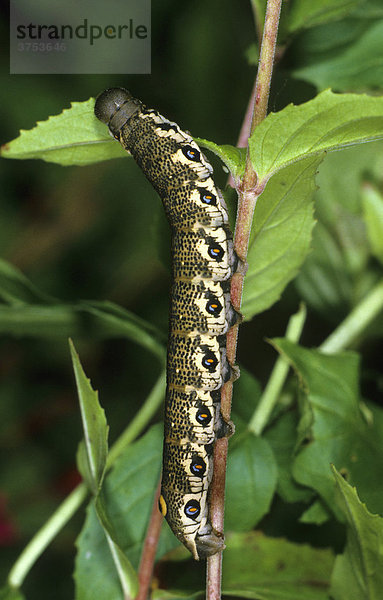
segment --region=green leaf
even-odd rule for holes
[[[353,14],[357,17],[364,19],[378,18],[383,17],[383,8],[381,0],[362,0],[359,4],[359,6]]]
[[[313,27],[322,23],[326,23],[332,20],[337,19],[351,12],[354,8],[360,4],[360,0],[327,0],[300,0],[292,4],[288,12],[287,22],[289,32],[293,32],[300,29]]]
[[[75,585],[75,600],[101,600],[107,598],[111,600],[123,600],[123,596],[121,587],[107,540],[105,534],[94,509],[93,502],[88,507],[86,520],[83,530],[76,543],[78,550],[74,575]]]
[[[293,47],[292,52],[297,59],[293,74],[296,78],[305,80],[315,85],[319,89],[330,87],[338,91],[361,90],[368,88],[381,88],[383,83],[383,51],[381,43],[383,32],[383,21],[380,15],[369,20],[356,15],[342,21],[324,25],[304,34]]]
[[[297,278],[295,283],[303,299],[312,307],[333,323],[337,323],[346,316],[351,307],[351,303],[354,297],[353,292],[353,282],[347,269],[344,253],[331,232],[326,226],[319,222],[315,228],[313,238],[313,252],[308,255],[302,269]]]
[[[295,544],[281,538],[269,538],[261,533],[252,531],[247,533],[229,533],[226,537],[226,548],[223,554],[223,572],[222,591],[223,597],[250,598],[257,600],[328,600],[328,589],[334,557],[330,549],[315,549],[306,544]],[[175,557],[167,569],[161,568],[161,585],[164,589],[156,590],[153,597],[157,599],[169,600],[199,598],[201,594],[197,589],[196,577],[199,573],[194,569],[180,569]],[[183,593],[178,590],[188,590]]]
[[[354,147],[347,148],[328,154],[322,164],[317,178],[318,188],[316,195],[316,212],[321,222],[337,232],[339,237],[345,234],[345,226],[342,220],[346,214],[357,216],[361,215],[361,187],[366,180],[381,180],[381,165],[383,158],[383,145],[382,140]],[[348,217],[346,225],[348,225],[350,218]]]
[[[130,562],[121,550],[118,545],[114,543],[107,533],[107,539],[112,555],[115,566],[117,570],[122,587],[124,598],[135,598],[137,594],[139,586],[138,578],[136,573],[133,569]]]
[[[296,164],[288,165],[272,177],[268,182],[264,191],[257,200],[247,259],[249,265],[244,285],[243,302],[241,309],[242,314],[248,319],[268,308],[277,300],[290,280],[294,278],[310,248],[311,234],[314,225],[312,197],[315,187],[314,179],[321,157],[311,157]]]
[[[287,358],[297,374],[300,383],[305,411],[311,411],[312,419],[307,421],[305,435],[308,442],[299,452],[295,459],[293,467],[293,476],[297,482],[316,491],[324,502],[326,508],[333,512],[342,521],[342,514],[335,502],[335,490],[330,467],[331,462],[348,477],[349,482],[356,485],[372,510],[383,511],[383,426],[381,420],[375,419],[373,424],[366,422],[359,407],[358,373],[359,359],[357,355],[351,352],[334,355],[327,355],[315,350],[309,350],[292,343],[285,339],[276,339],[272,341],[277,349]]]
[[[120,583],[124,598],[134,598],[138,590],[138,577],[131,563],[119,545],[116,532],[113,525],[108,516],[106,506],[103,490],[101,489],[94,501],[94,506],[99,522],[103,529],[105,536]]]
[[[205,598],[205,591],[201,591],[193,593],[188,592],[176,591],[160,589],[153,590],[153,591],[151,596],[153,600],[196,600]]]
[[[98,492],[93,491],[92,486],[93,488],[92,474],[90,468],[85,441],[81,440],[78,445],[76,456],[76,462],[77,468],[83,479],[88,489],[92,491],[93,495]]]
[[[334,94],[330,90],[326,90],[310,101],[298,106],[290,105],[277,113],[270,113],[258,127],[249,140],[251,160],[258,177],[258,184],[261,188],[271,176],[291,163],[299,161],[311,156],[317,156],[327,152],[364,142],[383,138],[383,98],[369,96],[362,94]]]
[[[227,166],[234,178],[238,178],[243,175],[247,150],[246,148],[239,148],[229,145],[218,145],[208,140],[200,138],[195,138],[195,140],[200,146],[208,149],[218,156],[223,163]]]
[[[299,520],[302,523],[320,525],[326,522],[331,516],[330,512],[320,500],[318,500],[311,505],[301,516]]]
[[[73,102],[70,109],[64,109],[60,115],[52,116],[46,121],[37,123],[36,127],[27,131],[21,129],[19,137],[2,146],[1,154],[4,158],[25,159],[42,159],[48,162],[58,163],[64,166],[73,165],[81,166],[109,159],[126,157],[130,155],[109,134],[107,127],[94,116],[94,99],[90,98],[87,102]],[[228,145],[220,146],[207,140],[195,138],[200,145],[209,149],[221,159],[235,176],[239,177],[243,172],[246,149],[241,149]]]
[[[39,304],[43,302],[49,302],[53,299],[39,290],[23,275],[24,274],[8,262],[0,258],[0,300],[9,304],[12,306],[18,306],[22,304]]]
[[[236,430],[236,434],[247,432],[247,428],[256,406],[257,406],[261,396],[261,388],[260,384],[254,376],[241,365],[240,368],[240,378],[235,384],[235,402],[233,405],[232,418],[235,424]]]
[[[311,101],[299,106],[290,105],[278,113],[271,113],[256,129],[249,141],[251,160],[258,177],[258,188],[261,193],[256,206],[250,241],[248,258],[249,268],[245,282],[242,312],[247,319],[269,307],[277,300],[289,281],[296,275],[309,250],[313,221],[311,199],[314,188],[314,175],[324,152],[383,137],[383,99],[354,94],[340,95],[325,91]]]
[[[232,438],[228,458],[226,492],[226,503],[227,509],[225,517],[225,524],[228,530],[245,531],[255,526],[268,511],[276,488],[277,478],[277,470],[274,457],[267,441],[250,433]]]
[[[333,560],[332,550],[324,549],[316,549],[304,544],[295,544],[283,539],[268,538],[259,533],[251,532],[246,534],[233,534],[227,536],[227,547],[223,555],[223,595],[232,595],[243,598],[254,598],[254,600],[328,600],[328,588]]]
[[[255,42],[251,44],[250,44],[246,50],[245,55],[245,57],[247,61],[250,66],[256,66],[258,65],[259,57],[259,46]]]
[[[366,225],[368,238],[370,245],[372,254],[383,264],[383,196],[375,187],[370,184],[365,184],[362,189],[362,201],[364,214],[364,218]]]
[[[25,596],[23,595],[19,589],[6,585],[6,586],[0,589],[0,600],[25,600]]]
[[[165,336],[154,326],[126,310],[108,301],[82,301],[72,304],[63,304],[58,300],[43,293],[39,290],[19,271],[10,264],[0,259],[0,297],[7,305],[0,305],[0,333],[19,336],[57,337],[79,336],[83,335],[99,337],[126,337],[146,348],[163,361],[165,356]]]
[[[371,514],[363,503],[359,500],[356,489],[351,487],[343,478],[336,469],[332,467],[339,493],[337,499],[347,523],[347,541],[344,553],[336,558],[331,581],[331,596],[336,600],[378,600],[382,597],[383,581],[383,519],[377,515]]]
[[[111,530],[116,537],[116,541],[135,569],[138,567],[143,542],[152,507],[155,490],[160,476],[163,438],[163,424],[152,427],[141,439],[126,448],[116,461],[112,470],[105,478],[103,486],[103,495],[105,506],[105,517],[109,521]],[[123,598],[119,581],[114,568],[109,546],[92,503],[88,509],[87,518],[77,542],[78,550],[75,570],[76,600],[115,600]],[[166,523],[161,534],[157,552],[158,558],[179,544]]]
[[[298,416],[296,411],[291,411],[279,416],[265,432],[264,437],[269,444],[273,452],[278,468],[278,477],[277,490],[279,495],[287,502],[308,502],[313,495],[312,491],[297,483],[293,477],[292,470],[297,442],[297,436]]]
[[[107,440],[108,436],[108,428],[104,411],[99,404],[98,393],[92,389],[90,381],[86,376],[83,370],[77,353],[71,340],[69,342],[74,372],[75,374],[84,432],[84,438],[87,461],[87,468],[81,472],[89,488],[95,496],[100,490],[105,471],[108,448]],[[80,452],[84,457],[84,451]],[[81,460],[82,466],[85,460]]]
[[[163,361],[165,357],[165,335],[150,323],[119,306],[107,301],[83,301],[73,308],[80,313],[83,311],[87,314],[87,321],[94,324],[96,330],[102,334],[104,330],[110,335],[123,336],[146,348]]]
[[[114,337],[125,337],[146,348],[163,361],[165,356],[164,344],[160,343],[157,338],[164,340],[164,335],[151,325],[128,311],[107,302],[88,301],[74,304],[47,306],[29,305],[19,306],[0,306],[0,333],[17,336],[26,336],[54,338],[80,337],[86,334],[87,337],[103,338]]]
[[[315,195],[316,216],[319,221],[313,232],[313,250],[308,256],[295,282],[300,294],[309,305],[322,314],[327,321],[337,323],[347,315],[351,309],[363,299],[374,284],[378,273],[370,264],[371,252],[362,215],[362,204],[361,191],[367,179],[379,181],[383,154],[383,143],[375,142],[328,155],[321,166],[317,180],[319,187]]]
[[[94,115],[94,99],[90,98],[87,102],[73,102],[70,109],[64,109],[60,115],[49,117],[47,121],[39,122],[33,129],[26,131],[21,129],[19,137],[2,146],[1,154],[4,158],[25,159],[39,159],[60,164],[64,166],[73,165],[85,165],[108,159],[128,156],[127,152],[110,136],[106,127]]]

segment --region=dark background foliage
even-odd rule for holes
[[[0,205],[0,256],[20,269],[39,289],[65,302],[86,299],[114,301],[167,332],[169,269],[169,249],[167,227],[160,202],[140,171],[130,161],[118,160],[85,167],[63,167],[38,161],[4,161],[0,163],[2,190]],[[152,74],[131,76],[113,75],[10,75],[7,51],[1,54],[1,143],[17,137],[20,128],[29,129],[38,121],[59,113],[73,101],[84,101],[110,86],[123,86],[197,136],[235,145],[255,76],[255,67],[248,64],[245,51],[255,40],[255,30],[250,3],[221,0],[187,3],[167,0],[152,4]],[[0,437],[1,459],[0,486],[0,573],[3,579],[26,542],[79,480],[74,457],[82,433],[67,340],[52,330],[51,335],[16,338],[0,335]],[[73,332],[83,365],[98,390],[111,428],[111,442],[115,439],[143,401],[161,370],[149,352],[122,338],[101,339],[82,322],[82,333]],[[241,329],[238,360],[264,384],[276,354],[263,338],[283,335],[288,316],[297,308],[299,298],[294,285],[288,286],[282,301]],[[29,575],[24,589],[29,600],[51,598],[53,588],[57,599],[73,597],[71,578],[75,548],[73,544],[84,516],[80,513],[71,521]],[[315,96],[315,86],[291,78],[290,72],[299,61],[299,44],[296,52],[288,53],[274,79],[270,107],[275,112],[290,102],[301,103]],[[333,327],[326,317],[310,311],[302,344],[315,347]],[[295,508],[277,507],[270,532],[286,533]],[[376,356],[382,356],[375,342],[364,353],[365,372],[376,373]],[[8,13],[2,4],[0,29],[2,41],[8,38]],[[370,400],[379,395],[372,376],[367,383]],[[226,175],[214,159],[220,186],[225,187]],[[234,194],[228,192],[229,200],[235,201]],[[299,528],[294,535],[300,539]]]

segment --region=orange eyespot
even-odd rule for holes
[[[207,426],[210,422],[212,418],[212,416],[209,411],[201,409],[196,413],[196,421],[203,426]]]
[[[211,369],[213,370],[209,372],[211,372],[215,370],[218,364],[218,361],[216,357],[212,351],[208,351],[203,357],[201,362],[203,367],[209,370]]]
[[[219,261],[223,259],[224,254],[224,250],[221,246],[217,245],[210,245],[208,249],[208,253],[210,257]]]
[[[194,499],[188,501],[184,508],[184,512],[186,516],[192,519],[193,519],[199,515],[201,510],[200,505],[198,501]]]
[[[199,192],[201,201],[206,204],[208,205],[215,206],[217,203],[217,198],[212,194],[208,192],[207,192],[205,188],[197,188]]]
[[[189,160],[198,162],[200,158],[200,153],[190,145],[186,145],[182,147],[182,152],[186,158],[190,159]]]
[[[221,312],[223,308],[223,307],[218,301],[215,297],[214,299],[209,299],[206,305],[206,310],[207,312],[215,317],[218,317]]]

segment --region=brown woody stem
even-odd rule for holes
[[[268,0],[257,77],[255,87],[255,98],[254,107],[249,134],[251,135],[258,124],[266,117],[278,30],[279,20],[282,0]],[[257,176],[252,166],[248,149],[244,176],[238,188],[239,197],[237,218],[234,239],[234,245],[238,256],[245,264],[247,254],[254,211],[257,199],[262,190],[257,190]],[[210,505],[211,518],[213,527],[219,532],[224,532],[224,496],[228,441],[226,437],[216,441],[214,456],[214,474],[211,486]],[[207,559],[207,577],[206,596],[207,600],[219,600],[221,596],[222,555],[219,553]],[[240,309],[242,297],[244,275],[243,270],[233,275],[231,285],[231,301],[236,310]],[[232,380],[222,387],[221,402],[221,411],[226,421],[230,419],[232,395]],[[235,365],[238,330],[238,326],[234,326],[227,334],[227,356],[230,363]]]
[[[163,519],[158,507],[158,503],[161,487],[161,480],[157,487],[153,503],[151,515],[146,534],[138,572],[139,590],[135,600],[146,600],[149,596],[149,592],[152,578],[154,561]]]

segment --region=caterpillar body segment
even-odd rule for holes
[[[209,490],[213,472],[213,451],[215,439],[233,434],[233,425],[225,422],[220,411],[220,395],[222,384],[236,376],[237,371],[227,360],[225,335],[232,326],[240,322],[241,316],[233,307],[230,300],[230,279],[240,265],[234,251],[227,210],[220,191],[215,185],[212,177],[213,169],[191,136],[156,111],[148,108],[121,87],[104,91],[96,100],[95,115],[108,125],[111,133],[133,157],[162,199],[172,234],[172,277],[169,338],[168,343],[162,486],[159,507],[178,539],[189,549],[197,561],[224,549],[224,538],[212,528],[209,513]]]

